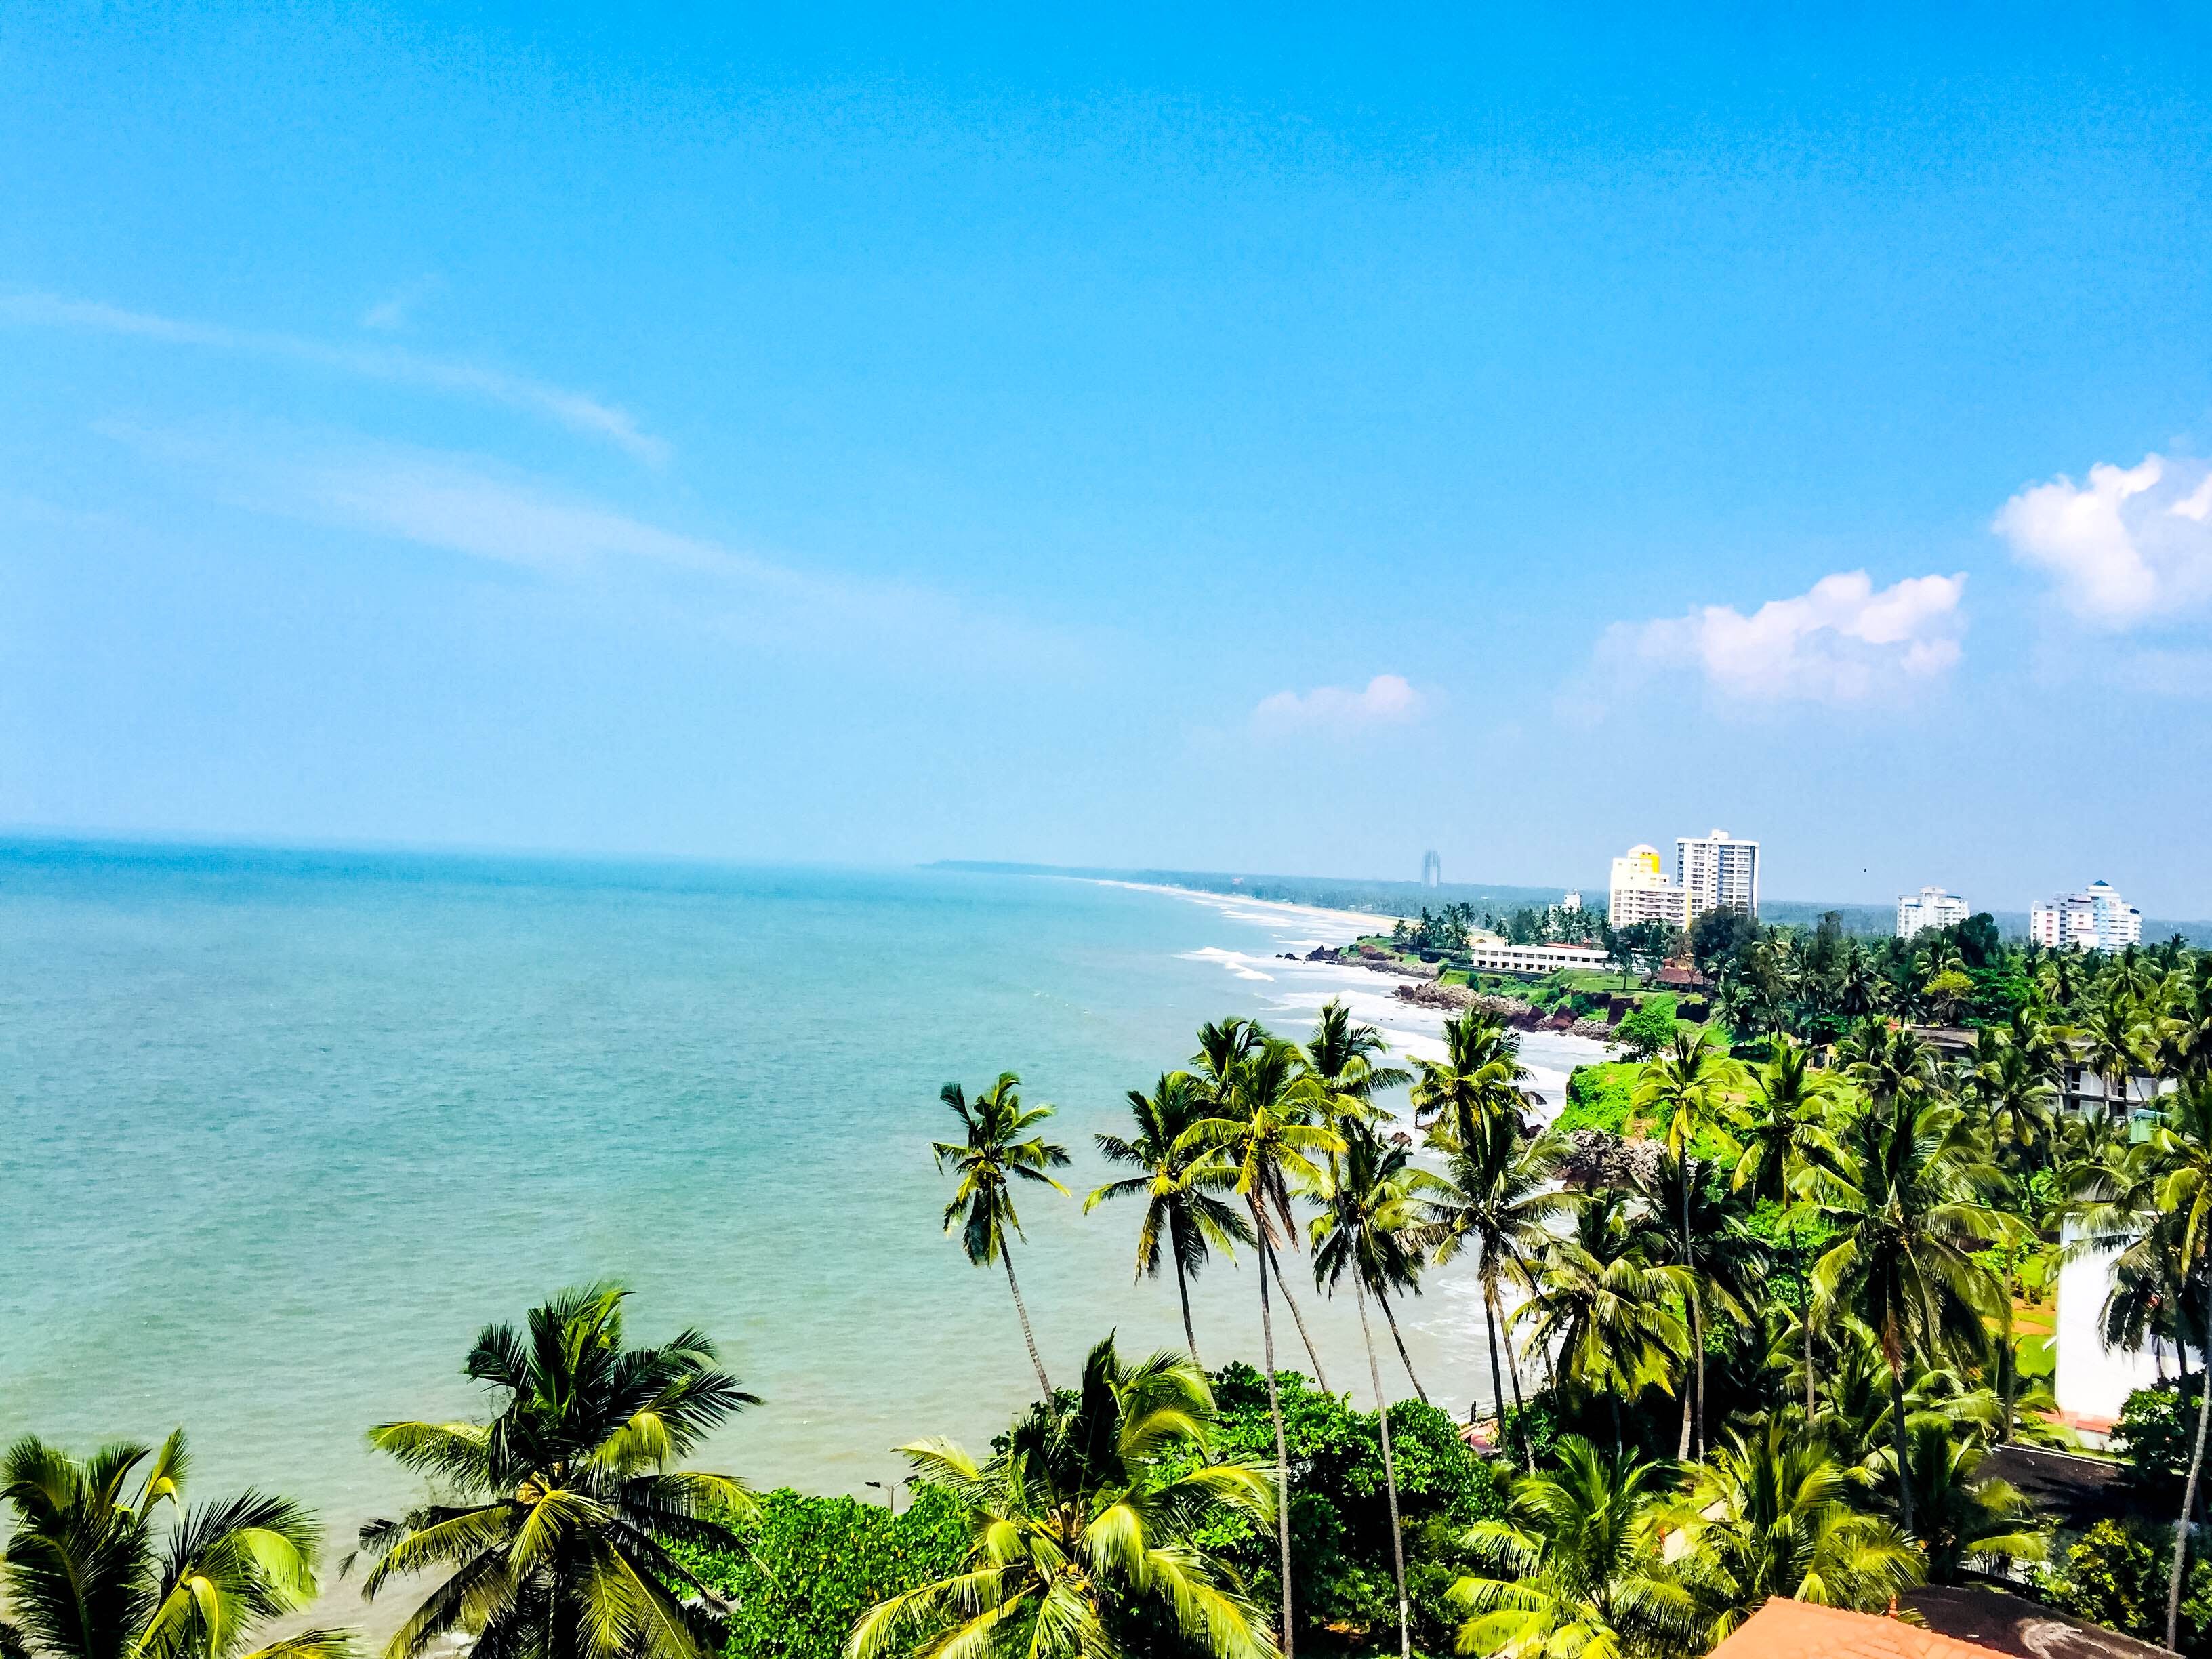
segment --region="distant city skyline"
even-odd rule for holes
[[[0,825],[31,831],[872,864],[961,858],[1209,869],[1461,873],[1592,892],[1630,827],[1757,830],[1763,893],[1882,907],[1934,880],[2008,914],[2100,875],[2152,916],[2211,917],[2212,718],[2212,15],[1931,11],[1479,15],[1435,6],[1375,20],[1311,8],[997,20],[879,9],[728,14],[398,4],[374,11],[15,7],[0,25],[0,119],[12,185],[0,240]],[[2149,804],[2130,814],[2051,783],[2048,757],[2078,757]]]

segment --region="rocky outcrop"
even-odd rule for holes
[[[1566,1137],[1568,1150],[1559,1166],[1559,1176],[1569,1187],[1587,1190],[1620,1189],[1646,1185],[1656,1174],[1662,1154],[1660,1144],[1644,1139],[1626,1140],[1600,1130],[1586,1128],[1571,1131]]]
[[[1604,1042],[1617,1041],[1617,1035],[1605,1021],[1591,1018],[1577,1019],[1563,1013],[1547,1016],[1527,1003],[1512,999],[1474,992],[1464,986],[1427,983],[1398,986],[1393,994],[1400,1000],[1421,1006],[1455,1012],[1478,1007],[1519,1030],[1559,1031]]]

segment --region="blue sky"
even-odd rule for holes
[[[961,856],[1410,876],[1432,846],[1453,879],[1594,884],[1621,847],[1720,826],[1763,839],[1773,895],[1875,901],[1935,881],[1999,908],[2103,876],[2160,915],[2212,915],[2212,27],[2180,9],[1917,8],[1786,21],[1769,8],[1686,12],[1446,9],[754,9],[52,6],[0,15],[0,824],[149,833],[860,860]]]

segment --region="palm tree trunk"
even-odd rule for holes
[[[1529,1449],[1523,1401],[1509,1319],[1501,1319],[1505,1329],[1504,1352],[1508,1375],[1511,1382],[1516,1416],[1516,1434],[1527,1470],[1534,1474],[1533,1455]]]
[[[1203,1370],[1203,1364],[1196,1346],[1185,1272],[1179,1256],[1176,1263],[1176,1282],[1188,1348],[1194,1363]]]
[[[1893,1363],[1891,1367],[1891,1385],[1893,1419],[1893,1440],[1898,1479],[1902,1529],[1909,1535],[1913,1528],[1912,1493],[1908,1455],[1905,1389],[1901,1363]]]
[[[1505,1421],[1504,1415],[1503,1382],[1497,1342],[1493,1299],[1486,1285],[1483,1295],[1486,1339],[1492,1377],[1495,1421],[1500,1443],[1503,1443]]]
[[[1378,1287],[1377,1300],[1384,1313],[1402,1363],[1418,1397],[1425,1404],[1431,1403],[1415,1373],[1386,1294]]]
[[[1052,1389],[1043,1366],[1016,1277],[1010,1249],[1002,1247],[1001,1255],[1027,1346],[1042,1393],[1048,1399],[1052,1395]]]
[[[1376,1405],[1390,1520],[1401,1645],[1401,1659],[1410,1659],[1410,1626],[1395,1465],[1388,1414],[1388,1403],[1381,1389],[1380,1375],[1365,1307],[1363,1275],[1355,1269],[1353,1278],[1364,1346],[1370,1361],[1370,1382]]]
[[[1277,1524],[1279,1560],[1281,1619],[1279,1646],[1284,1659],[1292,1659],[1294,1644],[1292,1611],[1292,1585],[1289,1520],[1290,1494],[1285,1429],[1276,1377],[1267,1275],[1269,1254],[1266,1247],[1265,1225],[1255,1203],[1250,1206],[1260,1244],[1259,1279],[1263,1340],[1263,1353],[1277,1456]]]
[[[1816,1407],[1815,1381],[1815,1343],[1811,1299],[1809,1262],[1798,1255],[1794,1222],[1790,1233],[1791,1255],[1797,1261],[1806,1375],[1806,1430],[1808,1435]]]
[[[2017,1246],[2008,1243],[2004,1276],[2001,1289],[2003,1299],[2002,1344],[2000,1379],[2002,1403],[2001,1443],[2008,1443],[2014,1434],[2016,1360],[2014,1330],[2013,1283],[2014,1257]]]
[[[2208,1418],[2212,1416],[2212,1356],[2208,1356],[2201,1381],[2198,1419],[2181,1513],[2176,1522],[2172,1566],[2170,1577],[2166,1637],[2166,1646],[2178,1650],[2179,1619],[2191,1516],[2195,1509],[2205,1459]],[[2212,1279],[2207,1279],[2205,1330],[2212,1330]],[[2178,1335],[2177,1346],[2186,1352]]]
[[[1694,1165],[1686,1144],[1683,1150],[1683,1240],[1685,1247],[1685,1262],[1691,1281],[1688,1297],[1694,1355],[1696,1444],[1698,1455],[1702,1457],[1706,1449],[1705,1429],[1705,1364],[1702,1326],[1701,1300],[1697,1286],[1690,1218],[1690,1185]]]
[[[1278,1286],[1292,1315],[1295,1324],[1313,1367],[1316,1381],[1323,1394],[1331,1391],[1316,1348],[1304,1325],[1299,1308],[1290,1291],[1286,1278],[1282,1274],[1279,1260],[1274,1260],[1274,1265]],[[1273,1247],[1263,1236],[1260,1247],[1273,1258]]]

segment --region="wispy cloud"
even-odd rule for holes
[[[2212,602],[2212,466],[2153,453],[2130,469],[2104,463],[2092,466],[2085,484],[2063,475],[2022,490],[2006,502],[1991,524],[2019,561],[2051,576],[2057,603],[2074,618],[2118,632],[2196,612]]]
[[[1866,571],[1854,571],[1823,577],[1805,594],[1767,602],[1748,615],[1729,605],[1703,605],[1680,617],[1613,625],[1600,641],[1596,665],[1613,675],[1635,678],[1674,672],[1692,672],[1741,712],[1793,702],[1846,705],[1898,698],[1946,674],[1960,659],[1965,574],[1916,576],[1877,591]]]
[[[182,346],[231,351],[313,365],[363,378],[409,385],[498,404],[556,422],[571,430],[611,444],[640,459],[658,466],[667,458],[665,442],[642,431],[629,413],[590,396],[527,376],[390,345],[336,343],[283,333],[237,329],[127,310],[104,303],[37,293],[0,295],[0,321],[24,326],[79,329]]]
[[[1400,675],[1385,673],[1375,676],[1363,690],[1321,685],[1304,693],[1286,689],[1262,699],[1253,710],[1253,723],[1262,731],[1306,729],[1346,732],[1413,722],[1427,711],[1431,699]]]
[[[360,319],[362,327],[383,331],[395,331],[409,326],[416,306],[441,286],[436,276],[426,275],[404,284],[369,307]]]
[[[589,592],[605,612],[659,617],[756,645],[830,654],[854,648],[890,648],[934,671],[1064,674],[1089,659],[1086,643],[1061,631],[976,610],[939,591],[816,569],[664,526],[480,457],[397,445],[158,431],[109,424],[99,429],[234,507],[263,515],[381,538],[527,572]]]

